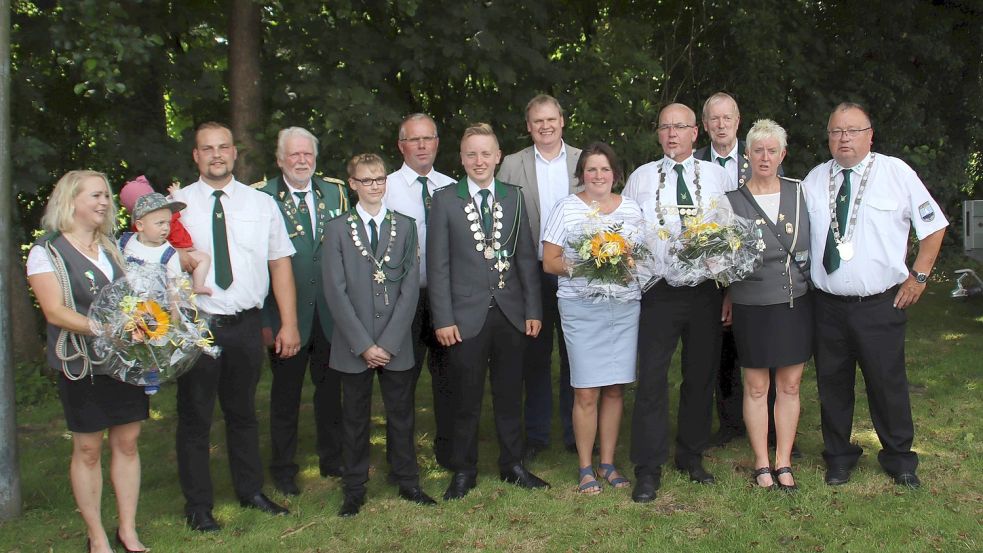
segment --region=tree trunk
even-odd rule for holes
[[[239,145],[239,153],[235,173],[240,181],[248,184],[260,177],[263,157],[256,136],[262,117],[260,55],[261,16],[260,5],[252,0],[232,0],[229,21],[229,87],[231,103],[231,127]]]
[[[8,259],[17,260],[7,268],[7,281],[10,294],[11,332],[12,357],[15,364],[44,362],[42,342],[39,332],[40,324],[38,312],[32,301],[33,297],[28,289],[23,265],[18,261],[21,259],[19,249],[16,245],[9,254]]]

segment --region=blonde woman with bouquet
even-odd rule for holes
[[[85,315],[98,292],[112,281],[123,277],[123,260],[112,235],[117,213],[106,177],[95,171],[70,171],[59,180],[49,199],[42,222],[47,234],[32,247],[27,260],[28,280],[47,321],[47,361],[49,368],[58,373],[58,389],[73,446],[70,469],[71,484],[79,511],[87,527],[87,551],[99,553],[112,551],[101,517],[102,474],[101,459],[104,432],[108,429],[108,439],[111,452],[110,476],[115,492],[119,518],[115,539],[128,552],[145,550],[136,532],[135,524],[141,473],[137,444],[142,421],[149,417],[149,400],[142,388],[104,375],[92,375],[93,366],[101,362],[93,352],[91,338],[100,327]]]
[[[643,226],[641,209],[635,201],[612,192],[613,185],[623,177],[615,152],[606,144],[594,143],[583,150],[574,174],[584,186],[583,191],[568,196],[556,204],[543,234],[544,270],[559,276],[557,296],[561,320],[570,361],[571,384],[574,389],[573,423],[579,463],[579,493],[596,494],[602,489],[593,468],[593,447],[598,434],[600,441],[600,476],[615,488],[629,487],[630,483],[614,466],[614,457],[622,414],[624,384],[634,382],[641,291],[634,275],[635,258],[643,254],[640,236]]]

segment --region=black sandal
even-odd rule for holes
[[[773,474],[770,467],[766,466],[757,469],[752,472],[751,479],[755,487],[772,490],[778,489],[777,480]],[[767,486],[763,486],[758,482],[758,478],[764,475],[768,475],[772,477],[773,481],[771,485]]]
[[[794,483],[794,476],[792,470],[789,466],[774,469],[773,478],[779,489],[788,492],[794,492],[798,490],[797,484]],[[789,474],[793,479],[793,484],[789,485],[785,485],[779,480],[779,476],[783,474]]]

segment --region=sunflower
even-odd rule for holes
[[[147,300],[138,303],[135,308],[133,315],[136,325],[148,338],[153,339],[160,338],[166,336],[170,327],[170,316],[155,300]]]

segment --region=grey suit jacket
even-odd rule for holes
[[[738,153],[740,157],[739,164],[739,172],[737,186],[739,188],[743,186],[751,178],[752,174],[748,157],[746,153],[746,141],[738,139]],[[698,159],[706,161],[712,161],[711,145],[709,145],[695,151],[693,156]],[[778,176],[783,176],[784,172],[782,166],[778,166]]]
[[[476,241],[464,207],[472,202],[466,177],[456,184],[438,190],[433,197],[427,236],[427,260],[428,288],[434,329],[457,325],[463,339],[475,337],[484,325],[492,298],[514,326],[524,333],[526,320],[542,320],[542,312],[538,262],[523,198],[519,188],[496,180],[493,185],[495,201],[503,207],[502,249],[515,254],[509,259],[510,267],[505,273],[505,288],[499,288],[499,271],[495,269],[496,259],[486,260],[482,252],[476,251]]]
[[[360,249],[355,247],[351,234],[353,221],[362,244],[368,247],[369,240],[357,213],[352,209],[325,224],[322,252],[322,270],[325,296],[335,323],[331,340],[330,367],[342,373],[359,373],[368,369],[361,354],[373,345],[378,345],[393,356],[384,369],[398,371],[410,369],[415,365],[411,330],[419,294],[419,278],[416,224],[412,218],[390,210],[396,225],[396,238],[390,253],[390,262],[382,265],[388,280],[380,284],[373,278],[376,268],[371,260],[361,255]],[[380,228],[378,248],[374,255],[381,257],[389,245],[391,224],[388,216]]]
[[[534,147],[530,146],[520,151],[507,155],[500,166],[497,179],[503,182],[521,187],[525,200],[530,227],[534,244],[538,245],[541,239],[540,234],[541,219],[542,217],[537,179]],[[572,194],[578,192],[583,188],[574,175],[581,154],[581,150],[566,143],[567,166],[570,183],[568,192]]]

